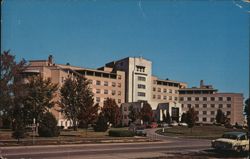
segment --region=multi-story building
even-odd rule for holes
[[[211,123],[209,124],[216,122],[215,119],[217,112],[218,109],[221,109],[223,111],[227,118],[229,118],[231,124],[235,124],[236,122],[239,124],[243,124],[244,119],[243,116],[243,94],[237,93],[220,93],[210,85],[204,85],[202,80],[199,87],[197,89],[196,87],[190,88],[183,88],[179,90],[179,101],[182,105],[182,109],[185,113],[189,108],[194,107],[194,108],[198,113],[198,122],[203,123]]]
[[[51,78],[52,82],[58,84],[60,88],[63,84],[66,78],[75,76],[80,74],[90,81],[90,87],[94,95],[95,102],[102,106],[103,106],[103,101],[107,98],[111,98],[115,99],[118,105],[122,105],[121,109],[123,114],[123,122],[126,126],[129,121],[128,117],[129,111],[129,106],[134,104],[135,107],[141,106],[140,102],[147,101],[152,107],[155,113],[156,121],[162,120],[163,113],[169,112],[173,120],[179,120],[183,111],[187,111],[189,107],[194,107],[199,113],[199,122],[208,123],[214,122],[217,109],[220,108],[229,116],[231,124],[236,122],[241,123],[243,122],[243,95],[235,93],[219,93],[210,86],[204,85],[202,82],[200,88],[188,88],[187,83],[166,79],[162,80],[152,75],[152,62],[141,57],[129,57],[108,63],[103,67],[96,69],[89,69],[80,67],[72,66],[68,64],[64,65],[54,63],[51,55],[47,60],[34,60],[30,61],[29,66],[25,72],[25,75],[36,74],[40,74],[45,78]],[[70,125],[70,121],[65,120],[62,114],[54,110],[54,113],[59,122],[59,126],[64,126],[66,127]],[[58,94],[56,101],[60,98]],[[128,104],[122,104],[124,103],[130,103]]]
[[[117,70],[118,71],[113,71],[112,69],[105,67],[98,69],[90,69],[67,65],[55,64],[51,55],[48,60],[31,60],[28,67],[24,72],[24,77],[31,75],[38,74],[42,75],[43,78],[51,78],[52,83],[58,84],[59,88],[63,85],[64,82],[67,78],[76,76],[81,75],[90,81],[90,89],[91,87],[94,97],[95,103],[99,103],[102,108],[104,99],[111,98],[115,99],[118,105],[125,102],[125,72]],[[70,121],[66,120],[62,113],[57,111],[59,107],[56,105],[54,109],[51,110],[54,115],[58,121],[58,125],[61,126],[67,127],[71,125]],[[56,96],[54,100],[59,100],[60,96],[58,91]]]

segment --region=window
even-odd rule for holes
[[[158,92],[161,92],[161,88],[158,88]]]
[[[96,97],[96,102],[99,103],[100,101],[100,97]]]
[[[199,101],[199,97],[195,97],[195,100],[198,101]]]
[[[190,108],[191,108],[191,104],[188,104],[187,107]]]
[[[221,104],[219,104],[219,108],[223,108],[223,105]]]
[[[156,91],[156,89],[157,88],[153,87],[153,91]]]
[[[211,101],[215,101],[215,98],[213,97],[211,97]]]
[[[167,90],[165,89],[162,91],[165,93],[167,93]]]
[[[138,76],[138,80],[141,81],[146,81],[146,78],[141,76]]]
[[[64,81],[64,77],[61,77],[61,83],[65,82]]]
[[[118,75],[118,79],[121,79],[121,75]]]
[[[118,91],[118,95],[120,96],[121,95],[121,91]]]
[[[138,92],[138,96],[143,96],[144,98],[146,94],[143,92]]]
[[[185,99],[182,97],[179,98],[181,102],[182,101]]]
[[[207,101],[207,97],[203,97],[203,101]]]
[[[121,99],[118,99],[118,103],[120,104],[121,103]]]
[[[215,104],[211,104],[211,108],[215,108]]]
[[[108,90],[104,90],[104,94],[108,94]]]
[[[178,97],[175,97],[175,101],[179,100],[178,99]]]
[[[161,99],[161,95],[158,95],[157,98],[160,99]]]
[[[118,83],[118,87],[121,87],[121,83]]]
[[[101,85],[101,83],[98,79],[96,82],[96,85]]]
[[[157,98],[156,97],[156,95],[153,95],[153,99]]]
[[[223,97],[219,97],[219,101],[223,101]]]
[[[190,101],[191,101],[191,97],[188,97],[187,100]]]
[[[112,87],[116,87],[116,83],[114,82],[112,82]]]
[[[114,90],[112,90],[112,95],[115,95],[116,93],[116,91]]]
[[[169,89],[169,93],[172,93],[172,89]]]
[[[227,97],[227,101],[231,101],[231,97]]]
[[[231,108],[231,104],[227,104],[227,108]]]
[[[108,82],[106,81],[104,81],[104,86],[108,86]]]
[[[96,89],[96,93],[99,94],[101,93],[100,89]]]
[[[165,100],[168,98],[165,96],[162,98]]]
[[[215,113],[215,111],[211,111],[211,115],[214,115]]]
[[[175,94],[178,94],[178,90],[175,90]]]
[[[145,72],[145,67],[143,66],[136,66],[136,71],[141,72]]]
[[[172,100],[172,96],[169,96],[169,100]]]
[[[138,88],[142,89],[146,89],[146,86],[142,84],[138,84]]]
[[[231,115],[231,112],[229,111],[227,111],[226,115]]]
[[[195,108],[199,108],[199,104],[195,104]]]
[[[207,108],[207,104],[203,104],[203,108]]]
[[[202,121],[205,122],[207,121],[207,118],[202,118]]]
[[[247,139],[245,135],[242,135],[240,138],[240,140],[246,140]]]
[[[207,113],[207,111],[203,111],[203,115],[206,115]]]

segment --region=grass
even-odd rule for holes
[[[191,133],[191,129],[187,127],[182,127],[178,126],[170,128],[166,128],[164,133],[163,134],[162,129],[157,130],[156,132],[159,134],[161,134],[167,136],[173,136],[191,138],[197,138],[210,139],[214,139],[220,137],[221,137],[224,132],[233,131],[238,131],[245,132],[248,130],[237,129],[227,128],[220,126],[216,126],[212,125],[210,126],[196,126],[192,128],[192,132]]]

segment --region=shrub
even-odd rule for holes
[[[39,136],[44,137],[56,137],[60,135],[60,132],[58,127],[57,126],[57,121],[53,114],[49,112],[48,112],[44,114],[40,123],[39,122],[38,132]]]
[[[127,130],[110,130],[109,132],[109,136],[116,137],[131,137],[135,136],[134,132]]]
[[[100,114],[97,121],[94,126],[94,131],[97,132],[103,132],[107,131],[109,126],[108,126],[106,118],[105,119],[104,115]]]
[[[25,129],[23,128],[19,128],[13,131],[15,132],[12,133],[12,137],[18,140],[18,142],[17,140],[18,144],[21,138],[25,138],[26,134],[25,136]]]

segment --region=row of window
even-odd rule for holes
[[[154,95],[153,94],[153,99],[156,99],[157,96],[157,99],[169,100],[173,100],[177,101],[178,99],[178,97],[166,96],[156,95],[158,96]]]
[[[180,97],[180,101],[231,101],[232,100],[231,97],[225,97],[227,98],[219,97],[189,97],[183,98],[185,97]]]
[[[143,66],[136,66],[136,70],[139,72],[145,72],[145,67]]]
[[[202,111],[198,112],[198,114],[203,115],[209,115],[209,111]],[[217,112],[218,111],[210,111],[210,115],[215,115]],[[225,113],[226,116],[231,114],[231,112],[230,111],[226,111],[226,115]]]
[[[103,94],[107,94],[111,93],[112,95],[116,95],[116,91],[114,90],[109,90],[111,91],[107,90],[103,90]],[[101,89],[96,89],[95,92],[97,94],[101,94]],[[119,97],[121,95],[121,91],[118,91],[117,95],[118,93]]]
[[[146,85],[142,84],[138,84],[138,88],[141,89],[146,89]]]
[[[215,108],[217,106],[214,104],[193,104],[195,105],[188,104],[184,105],[186,104],[182,104],[182,108],[186,108],[185,107],[187,108],[191,108],[193,106],[196,108],[209,108],[207,107],[211,108]],[[218,107],[216,108],[231,108],[231,104],[223,104],[225,105],[221,104],[218,104]]]
[[[138,81],[146,81],[146,77],[140,76],[138,76]]]
[[[100,103],[102,99],[104,101],[108,98],[103,98],[103,99],[99,97],[96,97],[96,101],[95,99],[96,103]],[[117,99],[117,103],[120,104],[121,103],[121,99]]]
[[[116,83],[114,82],[103,81],[103,87],[104,86],[109,86],[116,87]],[[97,80],[95,82],[96,86],[97,85],[101,85],[102,83],[101,81]],[[93,84],[94,82],[93,80],[89,80],[90,84]],[[121,87],[121,83],[117,83],[117,87]]]
[[[178,94],[178,90],[167,89],[163,88],[165,89],[157,88],[157,92],[164,93],[173,93]],[[153,91],[155,92],[156,91],[156,87],[153,87]]]
[[[142,92],[138,92],[138,96],[145,97],[146,95],[146,93]]]

